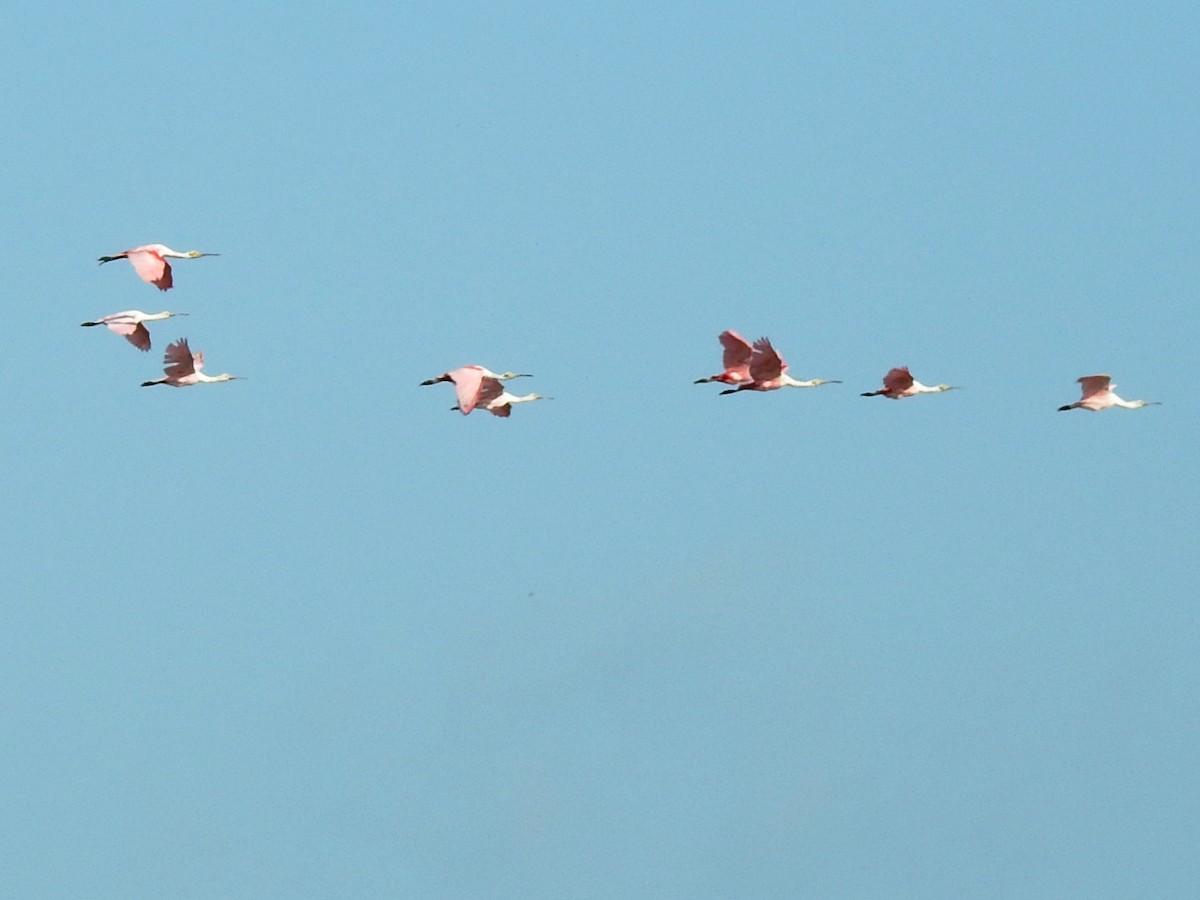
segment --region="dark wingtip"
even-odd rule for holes
[[[1068,411],[1074,408],[1070,405],[1065,405],[1058,408],[1057,411]]]

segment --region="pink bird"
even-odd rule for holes
[[[752,381],[749,366],[753,351],[752,345],[735,331],[728,330],[721,333],[718,338],[723,348],[723,372],[706,378],[697,379],[694,383],[720,382],[726,384],[738,384]]]
[[[952,390],[958,388],[948,385],[927,386],[915,380],[907,367],[899,367],[890,369],[883,379],[883,390],[861,393],[863,397],[882,396],[897,400],[923,393],[937,393]]]
[[[476,365],[468,365],[421,382],[421,386],[428,386],[443,382],[450,382],[455,384],[459,404],[457,408],[467,415],[478,405],[483,379],[489,379],[498,382],[520,377],[533,377],[527,374],[507,372],[497,374],[482,366]]]
[[[204,356],[203,352],[191,352],[186,338],[182,338],[167,347],[164,356],[164,370],[166,377],[158,380],[142,382],[142,387],[163,384],[175,387],[183,387],[203,383],[213,383],[234,380],[240,377],[226,373],[214,376],[203,374]]]
[[[1057,408],[1059,412],[1077,408],[1098,411],[1115,406],[1128,409],[1135,409],[1150,405],[1162,405],[1158,402],[1141,400],[1127,401],[1115,394],[1116,385],[1112,384],[1110,375],[1092,375],[1079,378],[1077,382],[1082,386],[1082,396],[1080,401]]]
[[[748,366],[750,380],[732,389],[721,391],[722,395],[746,391],[758,391],[763,392],[777,390],[784,387],[792,387],[805,388],[841,382],[834,380],[813,379],[806,381],[799,381],[786,374],[789,365],[781,358],[768,339],[764,337],[754,342],[752,356]]]
[[[127,250],[117,255],[100,257],[98,262],[102,264],[120,259],[128,259],[141,279],[165,291],[173,287],[172,269],[166,258],[192,259],[207,256],[218,256],[219,254],[209,253],[193,250],[185,252],[176,251],[162,244],[150,244]]]
[[[535,393],[523,395],[515,395],[507,392],[500,381],[494,378],[484,377],[474,398],[473,408],[484,409],[496,416],[506,418],[510,416],[512,405],[532,401],[551,398]],[[467,415],[466,410],[459,405],[451,409],[457,409]]]
[[[143,323],[150,321],[156,321],[178,316],[186,316],[186,313],[161,312],[156,314],[148,314],[138,310],[129,310],[108,315],[97,320],[81,323],[85,327],[105,325],[111,331],[126,338],[129,342],[142,351],[148,351],[151,347],[150,333]]]

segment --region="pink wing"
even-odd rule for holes
[[[750,343],[737,333],[731,330],[727,330],[719,335],[719,341],[724,349],[723,356],[723,365],[726,371],[736,370],[747,367],[752,357],[753,349]]]
[[[468,366],[446,373],[451,381],[455,384],[459,408],[463,415],[468,415],[479,404],[479,394],[483,376],[478,366]]]
[[[787,369],[787,365],[774,349],[769,340],[764,337],[753,343],[754,354],[750,363],[749,370],[754,381],[764,382],[776,379]]]
[[[195,359],[188,345],[186,337],[168,346],[164,354],[164,372],[170,377],[181,377],[194,373]]]
[[[885,390],[890,393],[900,393],[912,387],[914,379],[907,367],[898,367],[890,370],[884,377],[883,382]]]
[[[491,377],[484,377],[477,398],[477,404],[481,406],[486,407],[498,398],[504,393],[504,387],[500,381]]]
[[[151,341],[149,333],[143,324],[113,322],[106,325],[110,330],[117,334],[124,336],[129,342],[142,351],[148,351],[151,347]]]
[[[1092,375],[1082,377],[1076,380],[1082,387],[1082,400],[1086,400],[1095,396],[1105,394],[1110,390],[1111,384],[1111,377],[1107,375]]]
[[[170,264],[154,250],[135,249],[127,252],[127,257],[140,277],[146,282],[154,285],[163,291],[170,289],[173,284]]]

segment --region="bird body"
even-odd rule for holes
[[[442,374],[434,378],[421,382],[422,387],[449,381],[455,385],[458,401],[457,408],[466,416],[480,403],[484,393],[484,381],[494,382],[496,387],[494,395],[487,399],[493,399],[504,391],[499,382],[520,377],[532,377],[528,374],[511,372],[495,373],[481,365],[469,365]],[[488,386],[489,393],[494,389]]]
[[[174,387],[183,387],[201,383],[211,383],[234,380],[240,377],[225,373],[214,376],[203,374],[204,356],[203,352],[191,352],[186,338],[182,338],[168,346],[164,354],[164,366],[165,378],[141,383],[143,387],[164,384]]]
[[[474,407],[484,409],[496,416],[506,418],[510,416],[512,405],[550,398],[534,393],[523,395],[515,395],[506,391],[499,380],[492,378],[484,377],[481,383]]]
[[[723,372],[709,377],[696,380],[696,384],[714,382],[733,384],[745,383],[752,380],[749,367],[753,353],[753,346],[735,331],[728,330],[721,333],[718,338],[723,348]]]
[[[142,351],[148,351],[151,347],[150,333],[143,323],[179,316],[186,316],[186,313],[163,312],[150,314],[137,310],[127,310],[102,317],[98,320],[81,323],[81,327],[87,327],[105,325],[111,331],[126,338],[129,342]]]
[[[1115,392],[1116,385],[1111,383],[1111,376],[1100,374],[1080,377],[1077,381],[1081,386],[1082,396],[1079,401],[1057,408],[1060,412],[1078,408],[1093,411],[1098,411],[1115,406],[1128,409],[1135,409],[1150,405],[1162,405],[1158,402],[1139,400],[1127,401],[1119,397]]]
[[[907,367],[898,367],[890,370],[883,378],[883,389],[871,392],[862,393],[861,397],[882,396],[897,400],[923,393],[938,393],[958,388],[948,385],[927,386],[914,379]]]
[[[176,251],[162,244],[149,244],[127,250],[117,255],[99,257],[99,263],[102,264],[120,259],[128,259],[139,276],[145,281],[164,291],[169,290],[173,285],[172,269],[166,258],[192,259],[207,256],[216,256],[220,254],[209,253],[193,250],[184,252]]]
[[[752,345],[752,355],[748,365],[749,380],[741,383],[735,388],[721,392],[722,395],[746,391],[766,392],[788,387],[806,388],[841,382],[833,380],[814,379],[802,381],[793,378],[787,374],[788,365],[775,350],[768,338],[762,337]]]

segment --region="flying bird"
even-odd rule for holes
[[[166,258],[192,259],[207,256],[218,256],[219,254],[193,250],[184,252],[176,251],[162,244],[150,244],[128,250],[116,255],[99,257],[100,264],[122,259],[128,259],[141,279],[165,291],[173,287],[172,269]]]
[[[1065,411],[1077,408],[1098,411],[1115,406],[1128,409],[1135,409],[1150,405],[1162,405],[1158,402],[1139,400],[1127,401],[1119,397],[1115,392],[1116,385],[1111,383],[1111,376],[1102,374],[1080,377],[1077,381],[1082,387],[1082,398],[1077,402],[1059,407],[1057,411]]]
[[[799,381],[786,374],[789,365],[781,358],[768,339],[764,337],[754,342],[752,355],[748,367],[749,381],[740,384],[736,387],[721,392],[722,395],[746,391],[758,391],[763,392],[777,390],[784,387],[792,387],[805,388],[842,382],[818,379]]]
[[[696,380],[696,384],[715,382],[727,384],[738,384],[752,381],[749,367],[753,352],[752,345],[735,331],[726,330],[717,337],[723,348],[723,372],[709,377]]]
[[[512,405],[522,403],[551,398],[538,394],[515,395],[506,391],[498,379],[490,377],[482,377],[478,387],[472,396],[468,398],[468,406],[463,406],[463,392],[459,392],[460,404],[451,409],[461,411],[465,415],[475,408],[484,409],[496,416],[506,418],[510,416]]]
[[[948,385],[927,386],[915,380],[906,366],[890,369],[883,379],[883,390],[861,393],[863,397],[882,396],[897,400],[923,393],[937,393],[957,389],[956,387]]]
[[[187,313],[162,312],[154,314],[150,314],[137,310],[129,310],[108,315],[97,320],[81,323],[81,327],[87,327],[105,325],[111,331],[126,338],[129,342],[142,351],[148,351],[151,347],[150,333],[143,323],[151,321],[156,321],[178,316],[186,316]]]
[[[225,373],[214,376],[203,374],[204,356],[203,352],[191,352],[186,338],[182,338],[168,346],[164,354],[164,366],[165,378],[141,383],[143,387],[161,384],[165,384],[174,387],[183,387],[201,383],[213,383],[234,380],[240,377]]]
[[[421,386],[427,386],[443,382],[450,382],[455,385],[458,399],[458,407],[466,416],[478,405],[483,379],[489,379],[496,382],[521,377],[533,377],[527,374],[509,372],[497,373],[478,365],[468,365],[421,382]]]

